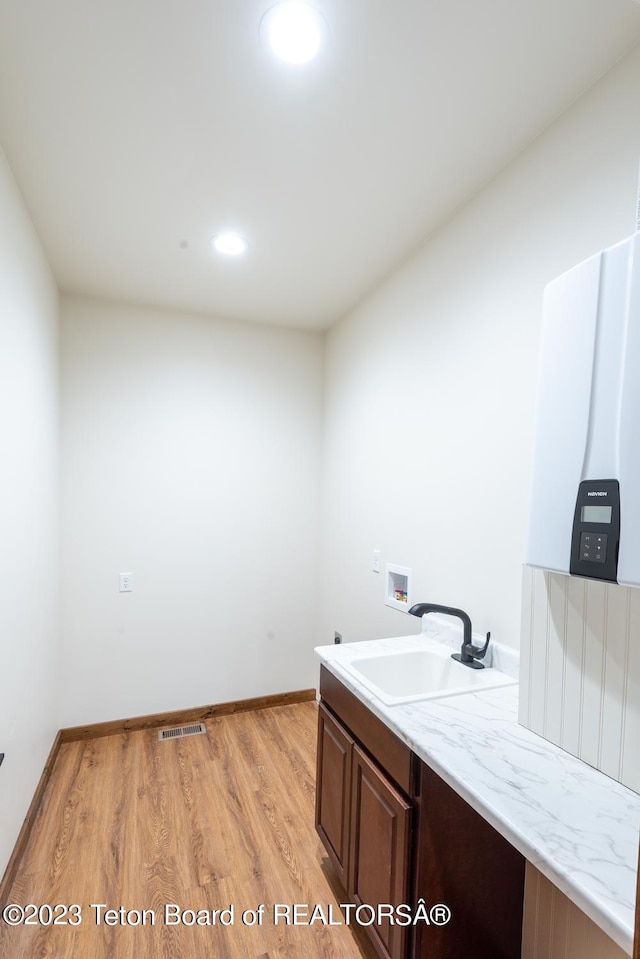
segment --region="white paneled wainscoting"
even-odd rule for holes
[[[531,864],[527,862],[525,884],[525,908],[524,913],[522,959],[626,959],[626,953],[556,887]]]
[[[626,587],[524,567],[522,602],[520,723],[632,789],[640,793],[640,589]]]

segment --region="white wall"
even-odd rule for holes
[[[0,150],[0,652],[0,752],[7,754],[0,771],[0,875],[7,863],[58,728],[56,712],[59,656],[58,603],[58,373],[57,369],[58,303],[56,286],[3,154]]]
[[[62,725],[102,721],[314,686],[317,671],[312,654],[316,608],[318,512],[322,399],[322,336],[75,298],[62,298],[63,625],[65,668],[62,679]],[[134,592],[118,593],[118,571],[134,572]]]
[[[10,852],[57,727],[292,689],[311,684],[318,674],[310,648],[340,628],[346,640],[417,631],[419,624],[382,605],[382,577],[370,571],[372,549],[414,570],[414,598],[464,606],[480,632],[490,628],[497,639],[517,646],[541,296],[544,283],[575,262],[632,232],[640,133],[635,118],[640,76],[640,51],[634,51],[330,333],[326,343],[324,446],[321,460],[323,343],[320,336],[68,297],[64,300],[63,383],[63,617],[65,645],[59,656],[57,620],[57,297],[54,282],[3,158],[0,165],[0,436],[0,583],[0,640],[5,656],[0,676],[0,749],[8,754],[0,773],[0,865]],[[322,602],[318,617],[316,548],[321,464],[324,472]],[[118,571],[134,570],[133,594],[117,592]],[[63,706],[55,716],[55,688]]]
[[[640,86],[640,52],[636,49],[498,176],[407,263],[329,333],[326,363],[324,595],[319,641],[331,642],[334,628],[343,632],[345,641],[417,632],[420,623],[383,605],[383,577],[371,571],[372,550],[381,549],[383,561],[413,568],[413,599],[465,607],[478,631],[491,630],[497,641],[519,645],[521,573],[527,510],[542,290],[547,281],[587,256],[633,232],[640,134],[636,97]]]

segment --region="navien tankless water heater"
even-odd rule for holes
[[[549,284],[544,295],[542,345],[527,552],[525,562],[531,566],[634,586],[640,585],[640,232],[575,267]]]

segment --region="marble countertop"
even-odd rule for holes
[[[518,724],[518,685],[426,701],[387,706],[354,677],[344,665],[366,653],[423,647],[435,641],[423,635],[319,647],[314,650],[323,664],[459,794],[628,954],[632,955],[640,821],[640,796]]]

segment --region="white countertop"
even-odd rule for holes
[[[363,654],[389,648],[395,650],[421,648],[435,641],[423,635],[319,647],[314,651],[325,666],[458,793],[628,954],[632,956],[640,817],[640,796],[520,725],[517,718],[518,685],[497,689],[399,705],[387,706],[345,669],[343,664]]]

